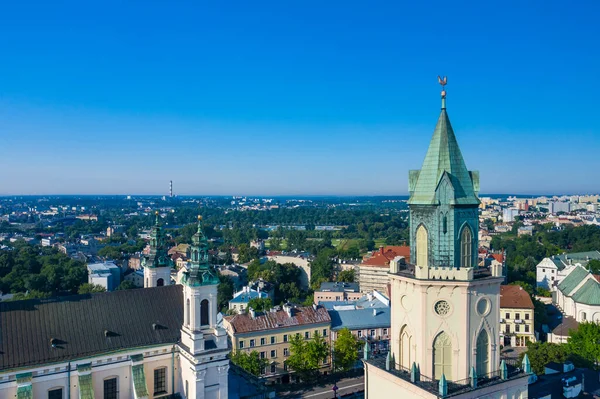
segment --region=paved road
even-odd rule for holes
[[[278,392],[277,397],[290,399],[295,398],[326,399],[333,398],[332,384],[325,386],[316,386],[299,391],[289,392]],[[337,392],[338,396],[350,394],[356,392],[364,391],[364,377],[361,376],[356,378],[349,378],[341,380],[337,382],[338,390]]]

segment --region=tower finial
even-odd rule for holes
[[[445,86],[447,83],[447,76],[442,77],[438,75],[438,81],[439,83],[442,87],[441,95],[442,103],[442,109],[444,109],[446,108],[446,104],[445,100],[446,96]]]
[[[159,223],[159,211],[157,211],[159,210],[155,211],[155,224],[158,225]]]

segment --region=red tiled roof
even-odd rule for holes
[[[389,266],[389,262],[397,256],[405,256],[406,262],[410,262],[410,247],[404,245],[402,246],[389,246],[381,247],[378,251],[374,251],[372,256],[362,262],[362,265],[385,267]]]
[[[521,286],[515,285],[502,285],[500,292],[500,308],[505,308],[534,309],[534,305],[530,296]]]
[[[599,283],[600,281],[600,275],[598,274],[593,274],[593,276]]]
[[[502,263],[504,262],[504,255],[502,254],[491,254],[491,258],[492,256],[497,262]]]
[[[263,314],[258,314],[254,319],[248,314],[242,314],[225,317],[225,320],[232,326],[234,333],[244,333],[269,330],[273,329],[323,323],[327,323],[331,321],[329,314],[324,307],[318,306],[316,310],[311,307],[301,307],[292,309],[292,317],[289,316],[285,310],[281,310],[274,312],[266,312]]]

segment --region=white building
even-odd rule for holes
[[[579,323],[589,321],[600,322],[600,276],[592,274],[581,265],[577,265],[568,269],[567,275],[559,282],[556,288],[556,294],[553,299],[554,304],[561,309],[564,314],[573,318]]]
[[[229,361],[226,356],[229,351],[226,332],[217,324],[217,278],[207,265],[208,256],[203,235],[195,237],[195,254],[190,272],[183,277],[182,285],[175,285],[60,298],[55,300],[31,300],[0,303],[0,322],[3,338],[0,343],[0,398],[30,398],[34,399],[59,398],[103,398],[107,399],[168,397],[177,393],[184,398],[203,399],[226,399],[228,395],[228,377]]]
[[[121,269],[113,262],[103,262],[99,263],[87,264],[88,274],[88,283],[103,286],[108,291],[112,291],[118,287],[120,283]]]
[[[580,265],[585,267],[589,261],[593,259],[600,260],[600,251],[587,251],[589,252],[568,253],[564,253],[560,255],[556,255],[549,258],[544,258],[536,267],[536,283],[537,287],[544,288],[550,290],[561,281],[561,280],[573,266]]]
[[[519,215],[519,210],[515,208],[507,208],[503,209],[503,222],[506,223],[513,222],[515,221],[515,217]]]
[[[243,289],[235,293],[233,297],[229,302],[229,309],[237,311],[239,313],[243,313],[248,307],[248,303],[253,299],[259,299],[257,298],[266,299],[270,296],[265,292],[261,292],[259,288],[259,290],[255,290],[247,286],[246,285]]]

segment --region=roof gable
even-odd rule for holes
[[[584,268],[580,266],[575,266],[571,272],[558,284],[558,289],[566,295],[569,295],[588,275],[588,271]]]

